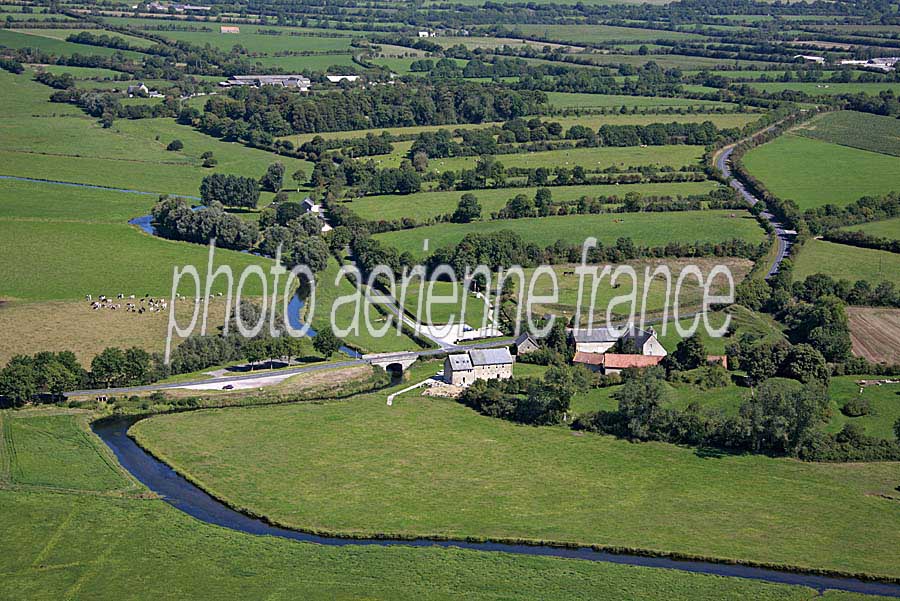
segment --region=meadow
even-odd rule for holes
[[[891,239],[900,239],[900,217],[895,218],[855,225],[846,227],[841,229],[853,231],[860,231],[873,236]]]
[[[576,436],[566,428],[520,426],[482,416],[452,400],[407,394],[386,407],[383,393],[358,396],[349,402],[222,410],[155,417],[131,429],[138,440],[215,495],[281,523],[321,531],[423,535],[506,537],[615,545],[793,565],[897,575],[898,569],[891,550],[900,544],[900,531],[883,527],[897,519],[894,505],[871,493],[890,492],[896,484],[896,464],[813,464],[754,455],[704,457],[689,448],[653,443],[635,444],[600,435]]]
[[[30,35],[16,30],[0,29],[0,46],[17,49],[29,47],[38,49],[59,56],[70,56],[74,54],[109,56],[119,53],[130,59],[141,60],[145,55],[139,52],[80,44],[38,35]]]
[[[841,145],[894,156],[900,156],[900,120],[891,117],[851,111],[838,111],[825,114],[796,128],[794,132],[800,135]]]
[[[454,212],[463,191],[434,191],[403,195],[383,195],[359,197],[343,204],[358,215],[368,220],[411,218],[421,221]],[[608,185],[556,186],[550,188],[554,202],[576,200],[582,197],[613,196],[621,198],[629,192],[637,192],[644,195],[658,195],[685,196],[708,193],[718,186],[714,181],[698,182]],[[520,193],[533,198],[537,187],[474,190],[470,193],[475,195],[482,207],[482,219],[490,219],[490,214],[503,208],[509,200]]]
[[[776,93],[787,90],[803,92],[812,96],[823,96],[841,94],[855,94],[862,93],[876,96],[883,91],[893,91],[896,95],[900,90],[900,83],[893,82],[879,83],[842,83],[820,82],[770,82],[768,83],[757,83],[747,84],[758,90],[770,93]]]
[[[241,32],[237,34],[223,34],[218,31],[219,23],[213,23],[214,31],[163,31],[154,33],[173,40],[184,41],[201,46],[208,44],[213,47],[221,50],[230,51],[234,45],[241,45],[250,53],[268,54],[283,51],[308,52],[343,51],[349,51],[352,38],[348,37],[292,36],[286,30],[280,35],[261,34],[251,30],[247,30],[244,25],[240,24]]]
[[[106,464],[115,461],[99,440],[81,430],[84,416],[68,412],[5,412],[0,413],[0,423],[15,422],[15,426],[0,430],[0,476],[0,510],[13,518],[0,521],[0,536],[7,552],[0,556],[0,597],[57,600],[74,591],[83,598],[113,598],[122,600],[196,598],[259,599],[263,598],[418,599],[438,600],[463,597],[487,601],[502,591],[505,599],[520,601],[556,598],[614,601],[625,595],[646,600],[662,596],[675,601],[735,601],[750,598],[766,601],[859,601],[876,598],[830,592],[821,597],[812,589],[675,571],[594,562],[434,548],[355,546],[331,547],[239,533],[200,522],[157,498],[141,498],[142,486],[117,476]],[[7,450],[14,445],[16,449],[36,449],[41,461],[27,467],[37,485],[9,487],[9,471],[20,471],[21,452],[10,458]],[[54,444],[46,434],[83,435],[84,444]],[[73,480],[82,490],[59,490]],[[147,577],[154,573],[166,573],[166,578]],[[119,492],[129,485],[133,491]]]
[[[751,150],[743,158],[743,162],[748,171],[765,183],[772,193],[782,198],[796,201],[801,210],[830,204],[845,205],[867,195],[882,195],[888,192],[900,190],[900,173],[896,168],[896,157],[831,143],[798,135],[788,133]]]
[[[622,41],[651,42],[658,39],[679,40],[704,40],[704,36],[690,33],[632,27],[624,27],[604,25],[558,25],[523,24],[516,25],[516,29],[527,35],[535,35],[543,38],[576,43],[597,44]]]
[[[713,107],[732,106],[725,102],[665,97],[637,96],[609,94],[599,94],[556,92],[547,92],[548,103],[555,108],[559,109],[572,108],[583,108],[636,107],[640,108],[653,107]]]
[[[686,212],[578,215],[502,220],[456,224],[446,223],[379,234],[374,237],[420,259],[428,255],[422,249],[424,240],[429,240],[430,249],[456,244],[468,233],[488,233],[507,230],[520,234],[526,241],[542,246],[547,246],[561,239],[572,245],[580,245],[586,237],[593,236],[604,244],[614,244],[619,237],[630,237],[637,246],[663,246],[669,242],[720,241],[741,238],[754,242],[763,242],[764,234],[755,219],[744,211],[703,210]]]
[[[873,284],[883,281],[889,281],[900,287],[900,255],[885,251],[857,247],[818,240],[807,240],[794,261],[794,279],[802,279],[810,275],[818,273],[825,273],[836,279],[845,279],[851,282],[864,279]]]

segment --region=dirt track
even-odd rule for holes
[[[895,364],[900,362],[900,309],[872,307],[848,307],[848,313],[850,320],[852,347],[853,354],[863,357],[873,362]]]

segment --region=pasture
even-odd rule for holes
[[[600,435],[575,436],[565,428],[520,426],[480,415],[452,400],[421,397],[414,391],[385,406],[384,393],[362,395],[349,402],[219,410],[155,417],[132,428],[139,441],[216,495],[284,525],[344,533],[502,537],[604,544],[692,553],[700,555],[896,575],[899,571],[890,551],[900,543],[900,530],[883,528],[897,519],[894,504],[871,493],[890,493],[896,485],[895,464],[815,464],[755,455],[700,457],[693,449],[653,443],[635,444]],[[423,375],[438,366],[422,366]]]
[[[702,108],[732,106],[728,103],[723,102],[670,97],[633,96],[627,95],[555,92],[547,92],[548,104],[558,109],[575,108],[588,108],[635,107],[639,108],[676,107],[698,107]]]
[[[830,204],[845,205],[864,196],[882,195],[888,192],[900,190],[900,173],[896,168],[896,157],[831,143],[791,133],[787,133],[746,153],[743,159],[745,167],[765,184],[772,193],[782,198],[796,201],[801,210]]]
[[[895,218],[843,227],[842,229],[852,231],[860,231],[872,236],[881,237],[891,239],[900,239],[900,216]]]
[[[22,33],[18,30],[0,29],[0,46],[17,49],[22,48],[36,48],[45,52],[59,56],[70,56],[74,54],[109,56],[120,53],[127,58],[139,61],[147,55],[129,50],[119,50],[111,48],[74,43],[38,35],[30,35],[26,33]]]
[[[434,191],[403,195],[384,195],[359,197],[343,204],[358,215],[369,220],[411,218],[421,221],[454,212],[463,191]],[[556,186],[549,188],[555,202],[576,200],[582,197],[615,196],[621,199],[629,192],[636,192],[645,195],[658,195],[685,196],[708,193],[718,187],[714,181],[680,183],[567,186]],[[475,195],[482,207],[482,219],[490,219],[490,214],[503,208],[509,200],[520,193],[533,198],[537,187],[474,190],[470,193]]]
[[[827,96],[839,94],[856,94],[861,93],[876,96],[883,91],[892,91],[896,95],[900,90],[900,83],[895,82],[875,83],[842,83],[820,82],[770,82],[768,83],[757,83],[747,84],[760,91],[771,93],[777,93],[787,90],[803,92],[811,96]]]
[[[516,29],[527,35],[533,35],[546,39],[594,45],[615,42],[651,42],[659,39],[674,40],[704,40],[704,36],[691,33],[633,27],[625,27],[605,25],[555,25],[533,24],[519,24]]]
[[[891,117],[851,111],[838,111],[825,114],[796,128],[794,132],[803,136],[854,148],[900,157],[900,120]]]
[[[48,411],[16,414],[0,412],[0,422],[15,421],[15,446],[35,450],[44,459],[28,471],[43,484],[8,491],[3,483],[9,474],[0,460],[0,509],[17,518],[0,521],[0,536],[9,550],[0,557],[0,597],[58,600],[75,588],[82,597],[132,600],[171,597],[173,588],[189,599],[209,597],[248,600],[276,597],[286,591],[298,598],[442,599],[462,596],[479,601],[495,599],[497,590],[514,591],[504,596],[513,601],[532,601],[549,597],[611,601],[621,599],[624,591],[634,591],[647,598],[663,596],[674,601],[734,601],[751,598],[767,601],[845,601],[877,598],[827,593],[820,598],[812,589],[675,571],[571,560],[430,548],[358,546],[331,547],[238,533],[200,522],[158,499],[140,498],[139,491],[119,494],[120,482],[113,479],[90,483],[97,491],[58,490],[102,466],[110,455],[93,435],[84,433],[85,444],[50,444],[46,433],[75,434],[84,417],[71,413],[52,415]],[[0,459],[8,461],[9,438],[0,427]],[[147,574],[163,571],[167,578],[147,578]]]
[[[429,254],[422,251],[423,241],[427,239],[432,250],[440,247],[454,245],[469,233],[489,233],[507,230],[518,233],[527,241],[543,247],[561,240],[579,246],[587,236],[595,236],[601,243],[611,245],[619,238],[630,237],[638,246],[662,246],[670,242],[717,242],[738,238],[758,243],[764,241],[764,233],[754,218],[745,211],[704,210],[683,212],[653,213],[575,215],[503,220],[457,224],[448,223],[378,234],[375,238],[395,247],[401,252],[410,252],[414,257],[423,258]]]
[[[794,261],[794,277],[801,280],[810,275],[818,273],[824,273],[836,279],[845,279],[851,282],[866,280],[873,284],[883,281],[888,281],[900,286],[900,255],[885,251],[864,248],[818,240],[807,240]]]

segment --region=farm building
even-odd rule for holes
[[[473,349],[463,353],[449,355],[444,361],[444,380],[449,384],[464,387],[471,385],[475,380],[484,379],[511,379],[514,360],[508,349],[504,347],[495,349]]]
[[[527,332],[523,332],[513,341],[516,348],[516,355],[522,355],[538,350],[539,346],[536,340]]]
[[[301,206],[305,212],[310,213],[321,213],[321,205],[314,202],[310,197],[307,197],[301,202]]]
[[[824,64],[825,58],[820,56],[810,55],[803,55],[799,54],[792,57],[794,60],[799,59],[803,59],[804,61],[816,63],[820,64]]]
[[[220,33],[225,34],[240,34],[240,27],[236,26],[226,26],[222,25],[224,26],[220,26]]]
[[[644,368],[659,365],[665,357],[660,355],[641,355],[629,354],[576,352],[573,362],[576,365],[581,365],[595,372],[606,374],[619,374],[623,369],[632,368]]]
[[[570,335],[575,345],[576,352],[589,353],[605,353],[612,349],[621,338],[625,342],[633,342],[635,349],[641,355],[658,356],[663,357],[668,353],[657,338],[655,331],[651,328],[645,330],[632,326],[623,333],[616,328],[609,327],[585,329],[574,329],[570,331]]]
[[[223,87],[245,86],[246,85],[258,87],[269,85],[295,89],[304,92],[308,91],[312,81],[302,75],[243,75],[241,76],[232,76],[226,81],[220,82],[219,85]]]
[[[346,81],[352,83],[357,81],[361,77],[358,75],[326,75],[327,80],[331,83],[338,83],[342,81]]]
[[[134,85],[129,85],[127,89],[127,93],[129,97],[140,96],[149,96],[149,89],[143,82],[139,82]]]

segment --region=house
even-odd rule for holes
[[[794,60],[798,59],[802,59],[806,61],[821,64],[825,64],[825,58],[820,56],[810,55],[805,55],[799,54],[792,57]]]
[[[331,83],[338,83],[342,81],[347,81],[351,83],[355,82],[361,77],[358,75],[326,75],[327,80]]]
[[[306,197],[301,203],[301,206],[305,212],[310,213],[321,213],[321,205],[314,202],[310,197]]]
[[[573,363],[577,365],[581,365],[595,372],[606,374],[619,374],[623,369],[634,368],[641,369],[658,365],[662,362],[665,356],[657,355],[642,355],[607,353],[603,354],[595,353],[576,352]]]
[[[129,97],[140,96],[149,96],[149,90],[143,82],[139,82],[134,85],[129,85],[127,89],[127,93]]]
[[[301,75],[243,75],[239,76],[232,76],[226,81],[219,83],[220,86],[225,87],[242,86],[247,85],[258,87],[270,85],[296,89],[302,92],[308,91],[311,84],[311,80]]]
[[[536,340],[527,332],[523,332],[513,341],[516,348],[516,356],[526,354],[538,350],[539,346]]]
[[[436,35],[434,32],[426,31],[418,31],[418,36],[419,38],[423,38],[436,37]]]
[[[508,379],[512,377],[512,371],[514,360],[507,347],[491,349],[473,349],[464,353],[452,354],[445,359],[444,366],[444,379],[446,383],[456,386],[467,387],[477,380],[496,379]]]
[[[638,353],[642,355],[664,356],[668,353],[658,340],[655,332],[652,327],[645,331],[632,325],[623,333],[618,329],[609,327],[585,329],[570,329],[570,335],[575,345],[576,352],[593,353],[605,353],[612,349],[621,337],[627,342],[633,342]]]
[[[226,26],[222,25],[224,26],[220,26],[220,33],[225,34],[240,34],[240,27],[236,26]]]

